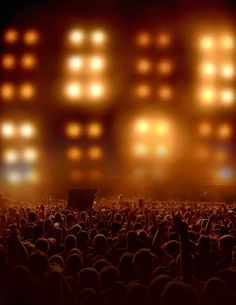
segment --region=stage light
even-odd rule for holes
[[[140,98],[146,98],[150,97],[151,93],[151,86],[147,84],[143,83],[145,84],[140,84],[137,86],[135,92],[136,90],[136,95]]]
[[[223,49],[227,50],[231,50],[233,49],[235,45],[235,41],[233,37],[229,35],[225,35],[221,37],[220,42],[220,47]]]
[[[33,98],[35,94],[35,88],[32,84],[28,83],[25,83],[20,86],[20,95],[22,99],[28,99],[26,100]]]
[[[166,146],[161,144],[157,146],[156,149],[156,153],[158,157],[166,157],[168,153],[168,150]]]
[[[75,122],[71,122],[66,125],[65,131],[68,137],[73,138],[77,138],[81,136],[82,132],[82,128],[81,124]]]
[[[21,59],[21,65],[24,69],[28,69],[26,70],[34,68],[36,65],[36,57],[32,54],[24,54]]]
[[[23,150],[22,155],[24,161],[28,163],[32,163],[36,161],[37,161],[38,157],[38,153],[36,149],[34,148],[27,148]]]
[[[24,43],[28,45],[34,45],[38,43],[39,39],[39,34],[36,30],[30,29],[32,30],[28,30],[24,33],[23,38]]]
[[[159,87],[157,91],[157,93],[158,97],[162,100],[169,100],[172,96],[173,92],[170,86],[168,85],[163,85]]]
[[[12,100],[15,94],[15,89],[13,85],[14,84],[8,83],[4,83],[1,87],[1,95],[2,99],[7,100]]]
[[[215,45],[215,41],[214,37],[210,36],[205,36],[201,38],[200,39],[199,45],[201,49],[205,51],[213,49]]]
[[[28,172],[28,173],[25,178],[26,181],[32,183],[37,183],[39,180],[39,174],[35,171],[32,171]]]
[[[198,131],[201,136],[206,137],[210,136],[212,133],[212,128],[211,124],[207,122],[205,122],[201,123],[198,127]]]
[[[103,156],[103,150],[98,146],[93,146],[89,148],[88,151],[88,158],[92,160],[98,160],[102,158]]]
[[[228,166],[224,166],[220,168],[217,171],[217,178],[221,180],[222,182],[226,182],[230,181],[234,178],[234,174],[233,170],[229,167]]]
[[[233,65],[234,64],[224,64],[221,68],[221,76],[226,79],[230,79],[234,77],[235,73],[235,69]]]
[[[68,36],[68,39],[71,44],[72,45],[76,46],[80,45],[84,42],[85,38],[85,34],[83,30],[79,29],[75,29],[71,30],[71,31]]]
[[[92,123],[90,123],[87,128],[87,132],[89,137],[92,138],[97,138],[101,136],[103,132],[103,129],[100,123],[94,122]]]
[[[235,95],[233,90],[231,89],[225,89],[221,91],[220,97],[222,104],[226,105],[230,105],[234,103]]]
[[[13,164],[17,162],[19,158],[17,151],[13,149],[7,149],[9,150],[5,150],[3,153],[3,161],[8,164]]]
[[[104,32],[100,30],[96,30],[91,33],[91,41],[93,45],[98,46],[103,45],[106,41],[106,37],[105,32]]]
[[[216,93],[214,89],[215,88],[210,87],[206,87],[206,88],[201,89],[200,93],[200,97],[202,104],[207,105],[212,105],[214,102],[216,97]]]
[[[102,178],[102,172],[98,170],[90,170],[88,175],[91,180],[98,180]]]
[[[35,136],[36,132],[34,125],[28,122],[26,122],[22,124],[21,125],[19,128],[19,133],[21,137],[28,139],[33,138]]]
[[[140,73],[145,74],[150,72],[152,67],[151,61],[148,59],[143,58],[143,59],[138,60],[136,66],[137,71]]]
[[[208,148],[204,146],[201,147],[200,147],[196,150],[196,154],[199,159],[203,160],[207,159],[210,155],[210,153],[209,148]]]
[[[16,129],[13,123],[9,122],[4,122],[3,124],[2,122],[1,129],[1,136],[4,138],[13,138],[16,134]]]
[[[173,65],[171,61],[169,60],[161,60],[161,61],[157,63],[157,69],[158,73],[165,75],[166,75],[170,74],[173,70]]]
[[[137,121],[135,125],[135,128],[136,132],[140,133],[141,134],[146,134],[148,131],[150,127],[149,123],[146,120],[142,119],[138,121]]]
[[[159,47],[164,48],[169,47],[171,43],[171,36],[167,33],[162,33],[158,34],[156,38],[156,42]]]
[[[89,67],[91,71],[98,72],[103,70],[105,65],[104,60],[102,57],[98,56],[94,56],[89,59]]]
[[[150,33],[146,32],[140,32],[136,37],[136,42],[138,46],[143,47],[148,47],[151,43],[151,37]]]
[[[219,138],[223,139],[227,139],[231,137],[232,133],[232,129],[231,125],[227,124],[228,123],[224,123],[220,125],[218,130],[218,134]]]
[[[204,76],[214,76],[216,72],[216,68],[214,63],[210,62],[205,62],[207,63],[203,63],[201,67],[201,74]]]
[[[70,173],[70,179],[73,181],[77,181],[82,179],[83,178],[83,174],[81,170],[77,169],[73,169]]]
[[[70,57],[69,57],[67,61],[67,67],[70,71],[74,72],[81,71],[83,67],[84,62],[82,57],[80,56],[75,55]]]
[[[140,158],[141,156],[141,158],[147,156],[148,154],[148,148],[145,144],[139,143],[138,143],[134,145],[133,150],[135,156]]]
[[[82,89],[80,84],[75,82],[70,82],[72,83],[68,83],[65,88],[65,92],[67,97],[74,100],[75,99],[80,98],[82,94]]]
[[[166,135],[168,133],[169,129],[169,124],[168,126],[167,122],[158,122],[156,125],[156,131],[158,135]]]
[[[89,86],[89,96],[92,98],[99,98],[103,97],[104,93],[104,86],[101,84],[98,83],[94,83]]]
[[[4,39],[6,43],[8,43],[12,44],[16,42],[17,42],[17,41],[19,37],[19,33],[14,29],[8,29],[5,33],[4,35]]]
[[[73,146],[71,147],[67,150],[67,156],[69,160],[73,161],[77,161],[81,160],[81,159],[83,155],[82,151],[79,147]]]
[[[16,61],[14,56],[11,54],[7,54],[3,56],[2,59],[2,67],[5,69],[9,70],[14,68],[15,66]]]
[[[21,182],[22,178],[19,172],[15,171],[11,171],[7,174],[6,178],[9,183],[13,184],[17,184]]]

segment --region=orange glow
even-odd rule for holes
[[[69,41],[71,45],[77,46],[82,44],[84,42],[85,38],[85,34],[83,30],[79,29],[75,29],[71,30],[71,31],[68,36],[68,41]]]
[[[226,152],[222,150],[218,150],[217,152],[216,150],[215,158],[217,162],[225,162],[227,158],[227,154]]]
[[[158,157],[166,157],[168,154],[168,150],[166,146],[161,144],[157,146],[156,149],[156,153]]]
[[[96,72],[100,72],[100,71],[104,70],[105,64],[104,59],[102,57],[98,56],[92,56],[89,60],[89,67],[91,71]]]
[[[89,148],[88,151],[88,155],[89,159],[94,160],[98,160],[102,158],[103,156],[103,150],[98,146],[93,146]]]
[[[139,143],[137,144],[135,144],[133,148],[134,155],[137,157],[144,157],[148,155],[148,148],[145,144]]]
[[[210,62],[207,62],[202,64],[201,69],[200,71],[203,76],[214,76],[216,72],[216,68],[214,63]]]
[[[34,125],[30,124],[32,123],[26,122],[22,124],[19,129],[19,132],[22,137],[28,139],[33,138],[35,136],[36,132]]]
[[[31,30],[26,31],[23,37],[23,40],[25,44],[30,45],[34,45],[38,43],[39,39],[39,33],[35,30],[31,29]]]
[[[32,98],[33,96],[34,98],[35,93],[35,89],[33,85],[29,83],[24,83],[26,84],[21,85],[20,90],[20,94],[23,99],[27,99],[27,100]]]
[[[169,126],[167,122],[158,122],[156,125],[156,131],[158,135],[165,135],[167,134],[169,130]]]
[[[90,123],[87,128],[87,132],[89,137],[92,138],[97,138],[101,136],[103,132],[103,129],[101,124],[96,122],[92,122],[94,123]]]
[[[19,157],[17,151],[13,149],[7,149],[9,150],[5,150],[3,153],[3,161],[8,164],[13,164],[17,162]]]
[[[102,178],[102,172],[98,170],[90,170],[88,175],[91,180],[98,180]]]
[[[141,84],[137,86],[135,92],[136,90],[136,95],[141,98],[146,98],[150,97],[151,93],[151,89],[150,85],[146,84]]]
[[[208,158],[209,158],[210,154],[210,152],[208,148],[204,146],[201,147],[200,147],[196,150],[196,154],[198,158],[204,160]]]
[[[235,73],[235,69],[232,63],[227,63],[229,64],[224,64],[221,69],[221,76],[226,79],[230,79],[234,77]]]
[[[12,184],[16,184],[20,183],[22,179],[20,173],[16,171],[12,171],[8,173],[6,178],[8,182]]]
[[[74,72],[81,71],[83,67],[84,62],[81,56],[74,55],[74,56],[69,57],[67,60],[67,64],[66,64],[68,69],[72,72]]]
[[[89,96],[92,98],[100,98],[104,96],[104,86],[102,84],[98,83],[94,83],[89,86]]]
[[[138,60],[138,61],[136,65],[136,68],[139,73],[145,74],[150,72],[152,67],[151,61],[148,59],[142,59]]]
[[[231,50],[233,49],[235,45],[235,41],[233,37],[229,35],[225,35],[223,36],[222,36],[220,40],[220,44],[221,48],[225,49],[226,50]]]
[[[1,97],[6,100],[12,100],[15,94],[15,89],[13,85],[14,84],[8,83],[6,83],[1,86]]]
[[[169,60],[161,60],[161,61],[157,63],[157,69],[158,73],[166,75],[170,74],[173,70],[173,65],[171,61]]]
[[[73,146],[71,147],[67,150],[67,156],[69,160],[73,161],[77,161],[81,160],[81,159],[83,155],[82,151],[79,147]]]
[[[157,93],[158,97],[163,100],[169,100],[172,96],[173,93],[171,87],[168,85],[163,85],[159,87]]]
[[[212,128],[211,124],[207,122],[205,122],[201,123],[198,127],[198,131],[201,136],[206,137],[210,136],[212,133]]]
[[[67,136],[71,138],[77,138],[81,136],[82,132],[82,127],[79,123],[73,122],[72,122],[66,125],[65,131]]]
[[[171,36],[167,33],[159,33],[161,34],[157,35],[156,41],[158,46],[164,48],[169,47],[171,43]]]
[[[231,125],[227,124],[228,123],[224,123],[220,125],[218,130],[218,134],[219,138],[223,139],[227,139],[231,137],[233,130],[232,132],[232,128]]]
[[[77,181],[82,179],[83,178],[83,174],[81,170],[77,169],[73,169],[70,173],[70,179],[73,181]]]
[[[28,163],[32,163],[36,161],[37,161],[38,157],[38,153],[36,149],[34,148],[27,148],[23,150],[22,155],[24,161]]]
[[[14,29],[10,29],[6,31],[4,35],[4,39],[6,43],[10,43],[11,44],[17,42],[17,41],[19,37],[19,33]]]
[[[72,83],[68,83],[65,88],[65,93],[68,98],[73,99],[73,100],[81,97],[82,95],[82,89],[80,84],[75,82],[70,82]]]
[[[151,43],[151,37],[150,33],[146,32],[143,32],[139,33],[136,37],[136,41],[137,45],[139,45],[141,47],[148,47]]]
[[[15,57],[11,54],[7,54],[3,56],[2,59],[2,65],[4,69],[9,69],[9,70],[14,68],[16,63]]]
[[[138,133],[142,134],[146,134],[148,131],[150,127],[148,122],[146,120],[142,119],[138,121],[137,121],[135,125],[135,129]]]
[[[1,126],[1,136],[4,138],[13,138],[16,134],[16,129],[14,124],[10,122],[3,122]]]
[[[24,54],[21,59],[21,64],[24,69],[31,69],[35,67],[36,65],[36,57],[32,54]]]
[[[203,88],[200,92],[200,97],[202,104],[207,105],[211,105],[215,102],[216,94],[216,93],[214,89],[215,88],[209,87],[205,88]]]
[[[212,50],[214,48],[215,44],[215,39],[211,36],[205,36],[201,38],[200,39],[199,43],[200,49],[205,50],[203,51]]]
[[[230,105],[232,105],[234,102],[235,97],[234,90],[230,89],[224,89],[223,91],[222,89],[220,96],[222,103],[223,104],[227,106]]]
[[[91,37],[91,41],[93,45],[98,46],[103,45],[106,41],[106,35],[104,31],[98,30],[96,30],[92,32]]]
[[[37,183],[39,180],[39,173],[35,171],[30,171],[27,175],[26,177],[26,181],[32,183]]]

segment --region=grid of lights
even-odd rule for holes
[[[32,83],[28,82],[25,82],[17,86],[16,86],[11,82],[4,82],[0,87],[0,95],[1,99],[5,102],[14,101],[19,99],[22,101],[28,101],[32,100],[35,96],[36,92],[36,88],[35,87]]]
[[[69,138],[74,139],[79,138],[85,135],[89,138],[94,139],[99,138],[102,136],[103,132],[103,127],[101,123],[96,121],[93,121],[88,124],[84,125],[79,122],[70,122],[65,125],[65,133]]]
[[[224,34],[207,34],[200,37],[198,43],[200,57],[200,61],[198,67],[198,89],[197,99],[202,107],[213,109],[217,106],[228,108],[233,106],[235,102],[235,91],[232,83],[235,79],[235,66],[234,62],[235,42],[234,36],[228,32]]]
[[[173,89],[169,81],[169,77],[172,76],[175,69],[174,63],[172,59],[163,53],[169,50],[172,44],[172,36],[167,32],[162,32],[155,34],[148,32],[139,32],[135,37],[135,41],[136,45],[143,54],[144,50],[149,51],[151,47],[159,50],[158,56],[155,60],[149,56],[145,56],[143,55],[138,58],[135,63],[135,70],[137,74],[143,79],[137,82],[134,88],[134,96],[139,99],[145,100],[151,98],[159,101],[166,102],[172,99],[174,94]],[[154,84],[144,79],[151,76],[157,78],[157,84]]]
[[[68,148],[66,153],[67,157],[67,159],[73,162],[77,162],[86,159],[90,161],[98,161],[102,159],[104,154],[103,149],[98,145],[93,145],[86,149],[86,150],[81,148],[80,146],[73,145]]]
[[[14,45],[20,43],[22,43],[28,46],[34,46],[38,44],[40,37],[39,33],[37,30],[33,29],[28,29],[22,33],[16,29],[12,28],[10,28],[6,30],[4,34],[3,41],[8,45]]]

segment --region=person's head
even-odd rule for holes
[[[199,241],[198,246],[201,253],[209,253],[211,245],[211,241],[209,237],[205,235],[201,235]]]
[[[168,283],[172,281],[172,279],[170,276],[166,275],[158,275],[160,276],[156,276],[151,282],[149,286],[149,297],[150,305],[160,304],[161,298],[161,296],[166,285]]]
[[[134,256],[133,261],[135,269],[139,277],[144,278],[148,278],[151,276],[153,264],[152,258],[152,254],[150,250],[148,249],[142,249],[138,251],[137,251]]]
[[[172,281],[166,285],[163,291],[161,299],[161,304],[164,305],[176,305],[176,301],[178,304],[185,305],[199,305],[199,302],[197,294],[195,290],[189,285],[185,283],[178,281]]]
[[[135,242],[137,239],[137,233],[135,231],[131,230],[126,234],[127,245],[129,249],[132,249],[134,246]]]
[[[77,285],[79,290],[81,290],[85,288],[92,288],[96,291],[98,291],[99,287],[99,275],[96,269],[92,268],[85,268],[81,270],[80,270],[77,277]]]
[[[170,241],[165,244],[164,244],[163,248],[166,253],[173,258],[176,259],[177,255],[178,256],[180,249],[179,242],[174,240],[172,240]]]
[[[77,239],[77,244],[79,248],[85,247],[88,246],[89,240],[89,236],[87,231],[83,230],[79,231],[76,235]]]
[[[76,248],[77,244],[77,242],[76,237],[72,234],[70,234],[66,236],[65,241],[65,245],[66,251],[70,251],[71,249]]]
[[[226,291],[226,286],[222,279],[212,277],[214,278],[210,278],[204,285],[203,290],[203,300],[205,305],[220,305],[224,303],[224,299]]]
[[[30,272],[33,277],[41,277],[47,272],[48,268],[48,259],[46,254],[38,250],[37,250],[30,255],[28,261],[28,267]]]
[[[106,237],[102,234],[97,234],[94,238],[94,247],[95,251],[103,253],[105,253],[107,246],[107,242]]]
[[[118,236],[116,235],[119,233],[120,229],[120,223],[118,221],[114,221],[113,223],[112,221],[111,227],[111,231],[112,237]]]
[[[48,260],[48,263],[51,264],[55,264],[61,266],[59,267],[63,269],[64,267],[64,262],[63,258],[59,255],[55,255],[51,256]]]
[[[126,283],[127,283],[135,279],[135,275],[136,275],[133,263],[133,254],[127,252],[122,255],[119,262],[119,265],[118,265],[122,280]]]
[[[35,245],[35,249],[39,250],[46,254],[48,254],[49,250],[49,245],[48,240],[44,238],[41,238],[37,240]]]
[[[78,254],[69,254],[66,260],[66,270],[69,275],[76,276],[79,271],[82,267],[82,259],[80,255]]]
[[[115,283],[120,279],[120,274],[118,268],[111,265],[110,266],[104,267],[100,272],[99,276],[100,282],[100,286],[102,291],[112,288]]]
[[[30,212],[28,215],[28,221],[31,223],[35,223],[36,222],[37,216],[35,212]]]
[[[12,269],[9,275],[9,280],[10,288],[16,289],[28,284],[30,280],[30,272],[28,268],[22,265],[18,265]]]
[[[128,285],[127,290],[127,298],[126,303],[127,305],[131,304],[140,305],[147,304],[148,298],[148,288],[145,286],[141,284],[136,283],[132,283]]]
[[[34,240],[36,240],[43,237],[43,227],[40,225],[36,225],[33,230],[33,236]]]
[[[219,240],[219,246],[222,252],[222,254],[223,256],[231,259],[232,257],[232,252],[235,245],[236,244],[235,239],[233,236],[227,235],[223,235]]]
[[[97,270],[99,272],[105,267],[111,265],[111,264],[108,260],[103,258],[100,258],[96,260],[95,261],[93,264],[93,268]]]

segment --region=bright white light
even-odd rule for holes
[[[216,69],[215,64],[210,62],[205,62],[207,63],[203,63],[201,67],[201,74],[205,76],[211,76],[215,75]]]
[[[167,133],[169,130],[169,125],[165,122],[158,122],[156,125],[156,131],[158,134],[159,135],[163,135],[167,134]]]
[[[104,86],[102,84],[94,83],[95,84],[91,84],[89,87],[89,94],[91,98],[101,98],[104,94]]]
[[[221,74],[223,78],[228,79],[229,79],[233,78],[235,74],[235,70],[233,64],[229,63],[230,64],[224,64],[221,68]]]
[[[16,131],[15,126],[13,123],[9,122],[4,122],[1,126],[1,134],[3,138],[11,138],[15,136],[16,135]]]
[[[164,157],[168,154],[168,150],[166,146],[161,144],[157,146],[156,149],[156,153],[158,157]]]
[[[143,157],[147,156],[148,152],[148,147],[144,144],[139,143],[135,145],[133,149],[134,155],[138,157]]]
[[[23,150],[22,155],[24,161],[28,163],[32,163],[36,161],[37,161],[38,157],[38,153],[36,149],[34,148],[27,148]]]
[[[19,172],[15,171],[12,171],[8,173],[6,178],[8,182],[13,184],[17,184],[21,182],[22,178]]]
[[[235,45],[235,41],[233,37],[229,35],[225,35],[221,37],[220,42],[220,47],[223,49],[227,50],[231,50],[233,49]]]
[[[79,83],[72,82],[74,83],[70,83],[66,85],[65,92],[68,98],[72,99],[76,99],[80,97],[81,97],[82,93],[82,89]]]
[[[230,105],[234,103],[235,95],[233,90],[231,89],[226,89],[222,90],[222,91],[220,95],[221,100],[224,105]]]
[[[75,71],[80,71],[83,67],[84,62],[82,57],[81,56],[77,56],[75,55],[70,57],[69,57],[67,61],[67,67],[70,71],[77,72]]]
[[[13,164],[17,162],[18,160],[18,156],[19,158],[17,151],[13,149],[7,149],[9,150],[5,150],[3,154],[3,159],[5,163],[9,164]]]
[[[30,123],[26,122],[22,124],[19,128],[19,132],[22,137],[25,138],[29,139],[33,137],[34,136],[35,136],[36,131],[34,126]]]
[[[104,32],[100,30],[96,30],[92,32],[91,37],[91,41],[93,44],[94,45],[98,46],[103,45],[106,41],[106,37],[105,32]]]
[[[143,134],[147,133],[148,129],[149,131],[150,126],[148,122],[146,120],[142,119],[142,120],[137,121],[135,125],[135,130],[139,133]]]
[[[81,45],[84,41],[85,39],[85,35],[84,31],[83,31],[79,29],[75,29],[71,31],[68,36],[68,39],[71,44],[77,46],[77,45]]]
[[[94,56],[89,59],[89,66],[91,70],[96,72],[97,70],[97,72],[103,70],[105,65],[104,60],[102,57],[98,56]]]
[[[199,44],[201,49],[207,51],[205,50],[209,50],[213,49],[214,45],[215,47],[215,41],[214,37],[210,36],[205,36],[201,38],[200,37],[200,41]]]

